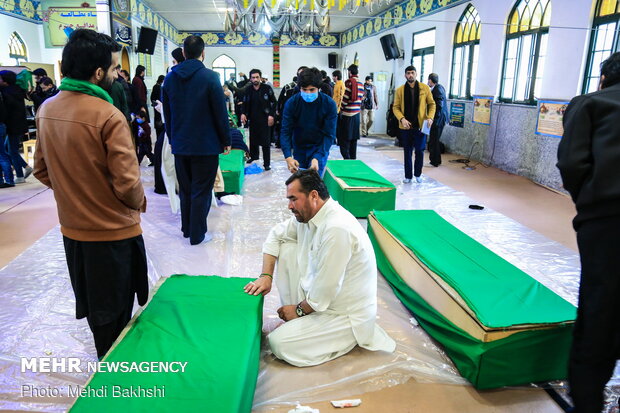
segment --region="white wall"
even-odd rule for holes
[[[431,28],[436,28],[435,58],[433,71],[439,74],[440,82],[449,88],[454,32],[459,18],[469,3],[466,3],[414,21],[408,24],[345,47],[340,52],[342,58],[346,55],[351,64],[356,51],[360,57],[360,76],[364,76],[368,73],[383,70],[395,73],[396,86],[404,83],[404,69],[411,61],[412,33]],[[580,92],[583,77],[591,23],[595,0],[552,0],[551,26],[549,33],[548,53],[543,74],[543,84],[541,90],[541,98],[568,99]],[[499,89],[505,41],[506,21],[516,0],[474,0],[470,2],[477,8],[482,22],[479,59],[475,94],[497,96]],[[394,33],[399,47],[405,51],[405,58],[394,61],[385,62],[379,38],[389,33]],[[379,108],[382,117],[385,108]]]
[[[210,68],[214,60],[224,53],[236,62],[237,72],[242,72],[247,75],[251,69],[255,68],[260,69],[264,77],[267,77],[271,83],[273,79],[273,49],[271,46],[267,47],[219,47],[215,46],[211,47],[207,46],[205,50],[205,65]],[[281,85],[285,84],[291,81],[299,66],[303,65],[311,67],[315,66],[321,70],[326,70],[329,74],[333,69],[328,69],[328,54],[331,52],[338,52],[338,49],[316,48],[299,48],[282,46],[280,49],[280,77]]]

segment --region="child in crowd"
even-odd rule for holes
[[[152,151],[151,128],[147,120],[146,111],[142,108],[132,122],[132,131],[136,139],[136,146],[139,165],[145,156],[149,159],[150,163],[148,166],[153,166],[154,159],[154,155]]]

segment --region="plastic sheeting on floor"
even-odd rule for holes
[[[71,384],[84,384],[88,379],[87,373],[21,373],[21,357],[78,357],[85,362],[96,360],[92,337],[85,320],[74,320],[74,301],[65,262],[61,235],[56,227],[0,272],[0,409],[51,411],[65,411],[72,401],[69,397],[47,398],[22,397],[22,385],[66,387]],[[244,185],[244,203],[238,206],[224,205],[212,207],[208,222],[213,241],[193,247],[181,236],[179,216],[172,215],[167,197],[152,192],[153,168],[143,168],[143,178],[148,198],[148,211],[143,216],[143,230],[149,261],[149,278],[152,284],[160,277],[178,273],[195,274],[218,274],[223,276],[254,277],[261,272],[262,244],[271,226],[289,217],[285,195],[284,181],[289,176],[281,153],[274,151],[271,171],[247,176]],[[355,349],[345,356],[320,366],[300,369],[276,360],[264,343],[254,405],[258,411],[274,405],[342,398],[403,383],[412,378],[419,381],[466,384],[447,357],[419,326],[395,296],[383,278],[378,279],[378,322],[397,342],[396,352],[392,354]],[[539,281],[576,306],[579,276],[579,259],[575,252],[492,210],[475,211],[468,208],[473,201],[461,193],[425,177],[421,184],[400,184],[403,164],[367,147],[359,146],[358,157],[397,186],[397,209],[433,209],[454,225]],[[279,303],[277,290],[265,297],[263,330],[267,334],[281,323],[276,313]],[[338,159],[338,147],[333,147],[330,159]]]

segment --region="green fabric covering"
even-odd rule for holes
[[[108,397],[80,397],[70,411],[75,412],[153,412],[157,411],[176,412],[250,412],[258,374],[262,323],[262,296],[249,296],[243,290],[243,286],[248,283],[248,278],[224,278],[212,276],[198,276],[176,275],[165,280],[148,305],[135,321],[123,339],[104,358],[105,362],[132,361],[176,361],[187,362],[185,373],[96,373],[89,384],[90,388],[97,389],[103,386],[108,389]],[[119,398],[111,397],[114,384],[126,388],[130,386],[148,388],[165,386],[165,397]]]
[[[57,89],[62,90],[77,92],[86,94],[103,99],[104,100],[113,105],[113,101],[109,93],[99,86],[92,83],[88,81],[69,78],[63,78],[59,87]]]
[[[344,181],[348,185],[352,187],[376,187],[381,188],[385,187],[390,188],[395,188],[395,186],[389,181],[380,175],[360,160],[331,160],[327,162],[327,166],[336,176]]]
[[[374,247],[379,269],[392,288],[395,294],[414,315],[424,330],[441,344],[463,377],[470,381],[477,389],[485,389],[562,379],[567,377],[568,356],[572,338],[572,324],[562,324],[549,329],[526,331],[514,334],[503,339],[485,343],[474,338],[448,320],[432,307],[401,279],[388,260],[378,244],[370,224],[367,230]]]
[[[219,157],[220,169],[224,178],[225,192],[232,193],[241,194],[244,180],[244,154],[243,150],[232,149],[228,155],[221,154]]]
[[[353,215],[358,218],[366,218],[371,211],[376,210],[382,211],[389,210],[394,210],[396,199],[396,190],[395,186],[361,161],[357,160],[331,160],[327,162],[327,170],[324,176],[324,181],[331,196],[336,200]],[[352,188],[343,189],[339,184],[331,175],[329,171],[342,180]],[[390,188],[386,191],[374,192],[366,191],[360,188],[369,188]]]
[[[408,211],[396,211],[376,212],[376,217],[383,226],[418,256],[423,263],[455,289],[474,312],[481,323],[490,328],[517,326],[523,324],[540,324],[573,321],[576,317],[576,308],[527,274],[497,255],[450,224],[435,212],[430,210],[412,210]]]

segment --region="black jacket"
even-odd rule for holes
[[[3,95],[6,111],[6,117],[5,122],[7,129],[7,134],[12,135],[20,135],[25,134],[28,130],[27,117],[24,98],[26,98],[26,93],[19,86],[13,85],[0,88],[0,91]]]
[[[564,187],[571,195],[577,209],[577,215],[574,221],[574,226],[577,230],[580,223],[586,220],[620,214],[620,83],[601,90],[573,98],[565,112],[563,120],[564,134],[558,149],[558,167],[562,176]]]
[[[272,88],[265,84],[261,83],[258,92],[260,98],[261,106],[266,116],[270,116],[275,117],[276,107],[276,99]],[[253,85],[250,84],[243,95],[243,104],[240,105],[241,113],[246,115],[246,116],[251,122],[251,115],[250,111],[251,103],[251,98],[254,94],[252,93]]]
[[[434,116],[433,126],[441,127],[445,125],[449,117],[447,105],[448,106],[445,89],[442,85],[436,84],[432,91],[432,95],[436,105],[435,118]]]
[[[0,124],[5,124],[6,120],[7,109],[4,100],[2,93],[0,93]],[[5,143],[1,140],[5,137],[0,137],[1,144]]]

